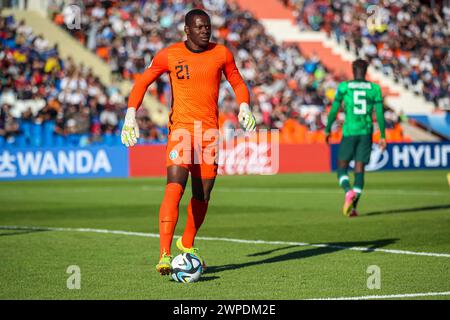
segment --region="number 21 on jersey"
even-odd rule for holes
[[[179,65],[175,66],[177,78],[180,79],[188,79],[190,78],[189,69],[188,65]]]

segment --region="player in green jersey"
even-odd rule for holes
[[[373,122],[372,117],[374,108],[381,135],[379,145],[382,151],[386,148],[385,131],[385,126],[382,96],[380,86],[366,80],[366,73],[368,64],[365,60],[359,59],[352,63],[354,80],[347,81],[340,83],[328,117],[328,122],[325,131],[328,144],[332,125],[343,101],[344,106],[345,118],[343,126],[343,137],[339,145],[338,158],[338,169],[337,169],[339,184],[345,191],[345,200],[343,210],[344,216],[357,216],[356,207],[361,195],[364,184],[364,169],[366,164],[369,163],[372,145]],[[353,189],[351,188],[348,173],[349,162],[355,160],[354,173],[354,182]]]

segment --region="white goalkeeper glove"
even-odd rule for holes
[[[131,107],[129,107],[126,113],[125,120],[121,133],[121,141],[124,145],[128,147],[133,146],[137,143],[137,139],[139,138],[139,130],[138,123],[137,125],[135,114],[136,116],[136,109]]]
[[[247,132],[251,132],[255,130],[256,124],[256,120],[252,113],[251,113],[249,105],[246,103],[241,103],[240,106],[240,111],[238,115],[238,119],[241,125]]]

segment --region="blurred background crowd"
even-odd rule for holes
[[[259,128],[281,128],[285,142],[323,142],[327,113],[339,82],[345,79],[328,71],[316,56],[306,58],[295,44],[277,44],[253,15],[224,0],[97,1],[86,0],[75,2],[82,7],[81,29],[66,31],[108,63],[115,80],[133,80],[134,75],[143,72],[157,52],[165,46],[184,39],[184,14],[193,7],[203,8],[210,14],[213,27],[212,41],[226,45],[233,51],[238,67],[252,94],[252,106]],[[120,144],[120,131],[127,100],[115,86],[105,86],[85,65],[75,65],[72,59],[61,60],[57,47],[51,47],[45,39],[20,21],[15,21],[11,16],[0,19],[0,65],[1,106],[0,121],[0,144],[29,145],[81,145],[101,143]],[[437,64],[437,59],[448,59],[448,54],[440,50],[421,49],[417,41],[432,41],[436,47],[443,42],[448,44],[448,38],[441,38],[449,30],[442,26],[447,16],[430,9],[415,15],[412,8],[396,10],[396,28],[388,20],[386,29],[365,32],[355,14],[365,8],[355,1],[339,5],[331,1],[301,1],[289,0],[284,3],[298,13],[296,19],[302,29],[323,30],[334,33],[351,47],[363,50],[371,61],[387,73],[401,74],[410,80],[407,84],[422,92],[426,97],[440,104],[444,90],[448,100],[448,64]],[[231,86],[224,80],[219,94],[220,122],[221,128],[238,128],[237,114],[238,109]],[[167,127],[155,125],[145,107],[140,109],[139,116],[142,143],[164,143],[167,138]],[[72,1],[55,1],[51,8],[53,21],[65,29],[67,21],[73,21],[73,11],[68,8]],[[166,105],[170,105],[170,86],[168,76],[164,75],[155,83],[157,100]],[[386,109],[387,128],[397,128],[400,120],[396,114]],[[343,118],[341,114],[335,124],[334,139],[338,141]],[[433,27],[436,15],[443,19]],[[410,30],[412,25],[416,25],[420,33]],[[393,34],[404,40],[393,42]],[[422,26],[422,20],[427,22],[427,27]],[[417,19],[416,24],[410,22]]]
[[[364,0],[360,1],[298,0],[282,0],[286,6],[291,8],[298,26],[303,30],[324,31],[346,45],[348,49],[363,56],[375,67],[417,93],[422,95],[437,106],[446,109],[450,108],[450,57],[448,53],[450,45],[450,5],[448,1],[393,0],[385,1]]]
[[[0,63],[1,67],[0,74],[0,145],[8,144],[20,147],[31,146],[61,146],[65,145],[80,146],[91,144],[116,144],[120,142],[118,134],[126,107],[126,99],[115,86],[104,86],[92,72],[82,64],[76,65],[71,58],[64,60],[60,58],[57,45],[52,47],[41,35],[35,33],[21,21],[15,21],[13,17],[0,17]],[[164,141],[165,129],[159,128],[152,124],[145,109],[142,109],[140,121],[143,134],[143,142],[148,140],[153,142]]]
[[[213,41],[226,45],[233,51],[239,69],[252,92],[252,104],[260,128],[281,128],[288,118],[296,119],[310,130],[319,130],[323,128],[323,112],[331,99],[339,79],[327,72],[317,58],[305,59],[296,45],[279,46],[271,36],[267,35],[262,25],[248,12],[240,10],[238,6],[224,1],[162,1],[125,1],[107,3],[110,6],[94,1],[84,1],[86,14],[81,21],[81,31],[71,33],[109,64],[113,73],[119,78],[132,79],[134,74],[143,72],[150,63],[153,56],[161,49],[169,44],[184,40],[184,14],[192,8],[202,7],[210,14],[213,27]],[[231,88],[224,82],[220,90],[221,122],[228,127],[237,127],[237,108]],[[170,98],[170,86],[168,76],[163,76],[157,83],[158,97],[162,103],[167,103]],[[70,10],[55,16],[55,20],[65,27],[65,22],[72,19]]]

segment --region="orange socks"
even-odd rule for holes
[[[192,197],[188,206],[188,213],[186,225],[185,230],[182,237],[182,242],[183,246],[187,248],[191,248],[194,244],[194,240],[198,230],[204,221],[208,206],[208,202],[199,201]]]
[[[164,198],[161,205],[159,213],[160,252],[160,257],[164,254],[170,255],[172,241],[179,214],[179,203],[183,195],[184,190],[180,184],[176,183],[170,183],[166,185]],[[191,198],[188,207],[188,213],[186,225],[182,238],[183,246],[190,249],[194,244],[194,240],[198,230],[202,224],[205,218],[208,206],[208,202],[201,201]]]
[[[183,195],[184,190],[180,184],[176,183],[170,183],[166,185],[164,198],[161,205],[159,213],[159,221],[160,243],[160,255],[162,256],[163,252],[170,256],[171,245],[175,228],[177,223],[179,212],[179,203]]]

